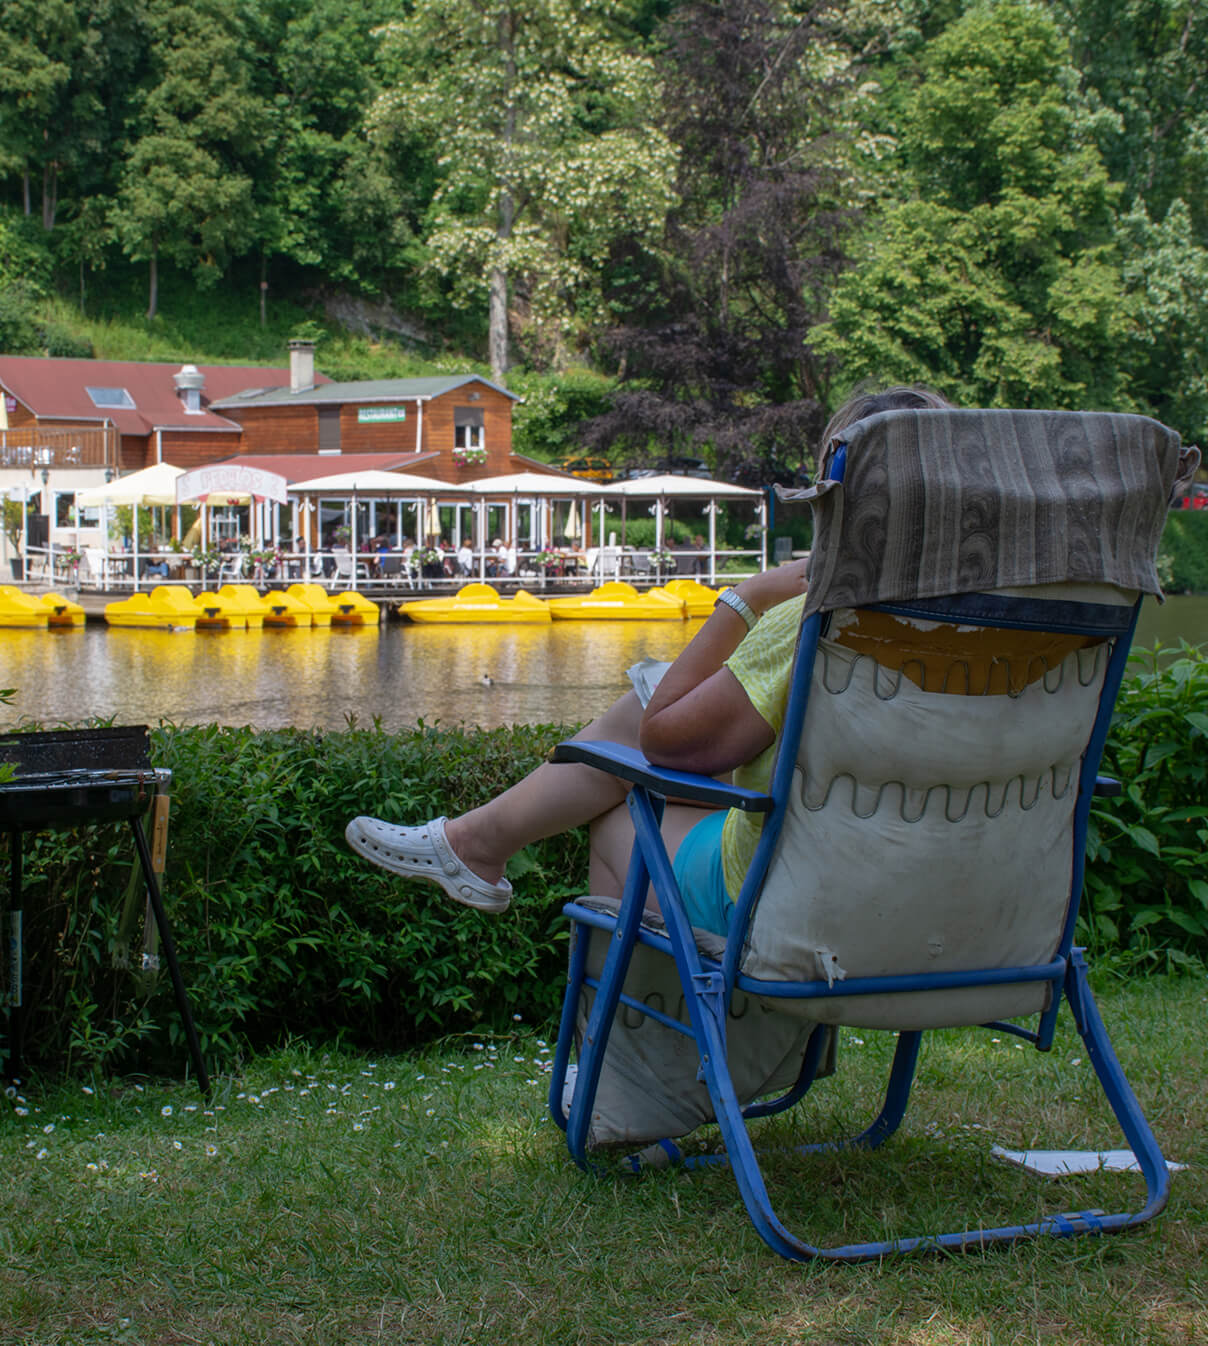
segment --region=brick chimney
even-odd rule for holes
[[[290,359],[290,391],[295,393],[305,391],[314,387],[314,341],[302,339],[291,339],[289,343]]]

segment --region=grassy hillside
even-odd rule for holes
[[[203,290],[169,274],[160,281],[160,312],[150,321],[145,316],[146,297],[132,277],[87,303],[85,309],[61,297],[41,306],[45,321],[84,344],[90,344],[97,359],[284,364],[288,340],[302,331],[319,339],[317,358],[321,368],[333,378],[399,377],[456,369],[486,373],[484,365],[460,352],[413,353],[397,342],[360,336],[325,318],[320,305],[297,296],[269,299],[264,326],[260,322],[258,293],[252,288]]]
[[[442,373],[476,373],[490,378],[489,367],[474,354],[445,347],[411,348],[387,333],[360,334],[326,317],[320,303],[300,295],[279,299],[270,297],[263,326],[260,320],[258,291],[251,286],[203,291],[169,272],[160,279],[160,311],[152,321],[145,317],[145,278],[132,273],[108,277],[98,293],[86,297],[85,307],[60,296],[39,305],[39,319],[57,335],[57,354],[91,354],[98,359],[153,361],[207,364],[245,363],[281,366],[287,363],[289,338],[304,335],[317,339],[316,368],[335,380],[380,379]],[[559,374],[534,374],[519,368],[509,373],[508,386],[522,398],[514,414],[514,446],[516,451],[549,461],[576,452],[576,425],[608,406],[614,381],[582,366]]]

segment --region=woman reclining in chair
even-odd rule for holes
[[[637,746],[654,764],[719,776],[732,772],[735,784],[762,792],[769,788],[778,733],[783,720],[806,587],[805,559],[751,576],[725,592],[698,633],[662,677],[644,707],[635,691],[628,692],[574,737]],[[365,858],[397,875],[430,879],[457,901],[490,913],[508,907],[513,889],[503,873],[508,859],[531,842],[590,823],[589,891],[594,895],[621,897],[633,839],[625,782],[581,763],[545,763],[491,802],[453,819],[438,818],[417,826],[400,826],[370,817],[354,818],[345,831],[350,846]],[[692,925],[723,935],[758,839],[762,815],[668,803],[661,827]],[[953,655],[918,647],[918,632],[883,614],[863,611],[832,623],[831,638],[894,668],[929,690],[977,692],[1008,690],[991,685],[993,671],[1020,656],[1040,668],[1058,663],[1083,641],[1024,632],[996,633],[1000,642],[962,655],[966,686],[953,688],[944,680]],[[882,393],[857,395],[835,414],[824,433],[824,448],[841,429],[865,417],[888,410],[950,407],[940,395],[922,388],[894,388]]]

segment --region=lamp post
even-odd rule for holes
[[[40,473],[42,484],[42,508],[47,520],[47,554],[46,571],[48,577],[53,584],[54,573],[53,552],[52,514],[50,497],[48,488],[49,482],[49,466],[43,466]]]
[[[51,515],[49,489],[49,471],[52,461],[52,452],[49,447],[41,446],[34,449],[34,462],[40,469],[39,473],[42,485],[41,496],[41,510],[47,522],[46,529],[47,555],[46,564],[48,574],[53,577],[53,551],[51,543]],[[26,537],[26,550],[25,579],[29,580],[28,537]]]

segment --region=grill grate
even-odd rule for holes
[[[0,762],[14,766],[14,779],[0,783],[0,827],[30,829],[139,817],[145,812],[158,784],[158,774],[151,763],[149,728],[144,725],[0,734]]]

